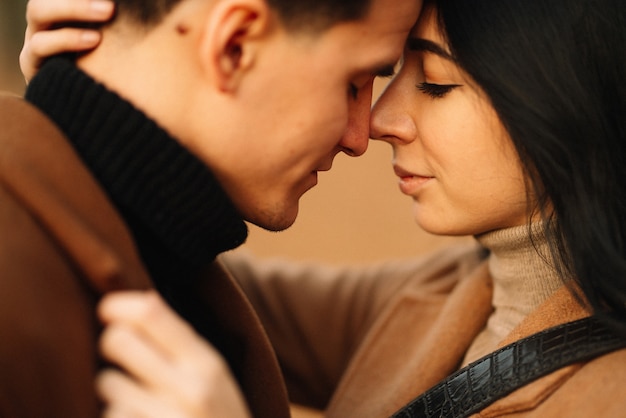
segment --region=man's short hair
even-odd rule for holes
[[[276,11],[285,26],[290,30],[307,30],[318,31],[326,29],[337,23],[357,20],[363,17],[368,13],[372,0],[265,0],[270,7]],[[179,3],[186,0],[116,0],[119,13],[131,17],[138,22],[147,26],[156,24]]]

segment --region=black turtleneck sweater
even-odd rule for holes
[[[171,304],[203,333],[202,318],[193,318],[198,313],[189,299],[197,274],[210,264],[219,253],[240,246],[247,238],[247,228],[231,202],[208,168],[143,113],[77,68],[70,60],[55,57],[47,62],[30,84],[25,98],[56,122],[118,210],[132,233],[140,255],[156,286]]]

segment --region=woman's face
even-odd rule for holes
[[[426,8],[409,37],[400,70],[372,109],[371,137],[389,142],[393,148],[393,166],[398,177],[401,191],[413,198],[415,219],[422,228],[431,233],[451,235],[473,235],[501,228],[522,225],[528,221],[529,205],[524,173],[516,151],[507,133],[483,92],[453,61],[436,25],[434,14]]]

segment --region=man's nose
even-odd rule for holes
[[[367,84],[359,89],[356,99],[350,102],[347,128],[339,144],[343,152],[350,156],[361,156],[367,149],[369,141],[369,130],[372,96],[373,82],[373,78]]]

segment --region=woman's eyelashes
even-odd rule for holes
[[[444,85],[425,82],[420,82],[416,87],[425,94],[426,94],[432,98],[435,99],[443,98],[445,96],[455,88],[461,86],[458,84],[450,84]]]

